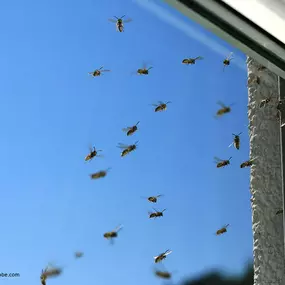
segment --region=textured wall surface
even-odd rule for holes
[[[251,168],[250,189],[252,195],[251,200],[254,250],[254,285],[285,285],[284,272],[285,272],[284,261],[284,248],[283,225],[283,219],[282,215],[276,215],[276,211],[282,208],[281,154],[280,151],[280,124],[276,117],[277,112],[276,107],[278,103],[278,80],[277,76],[266,69],[262,71],[257,70],[261,66],[252,59],[248,57],[247,61],[248,71],[248,111],[249,125],[250,147],[250,158],[257,157],[254,164]],[[264,108],[260,108],[260,103],[263,99],[272,96],[271,100]],[[257,75],[260,81],[259,84],[255,81]]]

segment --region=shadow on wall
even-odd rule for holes
[[[217,271],[211,272],[203,275],[197,278],[189,280],[186,280],[181,283],[181,285],[253,285],[254,283],[254,273],[253,266],[252,264],[246,267],[246,269],[242,275],[230,276],[225,275]]]

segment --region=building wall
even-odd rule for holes
[[[258,71],[259,64],[249,57],[247,60],[249,84],[248,85],[248,111],[249,125],[250,147],[250,157],[253,158],[257,157],[251,169],[250,187],[251,195],[252,214],[254,266],[254,273],[255,285],[285,285],[283,278],[285,272],[284,261],[283,215],[276,215],[277,211],[282,208],[282,190],[281,169],[280,136],[280,124],[276,117],[277,111],[276,107],[278,102],[278,79],[276,75],[266,69],[262,71]],[[260,108],[260,101],[270,96],[272,96],[271,100],[264,108]],[[259,84],[254,81],[257,75],[261,79]]]

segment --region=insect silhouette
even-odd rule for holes
[[[230,165],[230,161],[232,157],[231,157],[227,160],[222,160],[216,157],[213,159],[215,159],[216,167],[219,168],[226,167],[224,166]]]
[[[227,113],[231,112],[231,106],[234,104],[232,104],[229,106],[224,105],[224,103],[220,101],[219,101],[216,103],[222,107],[223,108],[220,108],[217,112],[215,117],[217,118]]]
[[[161,262],[163,260],[167,257],[167,255],[171,254],[173,252],[170,250],[166,250],[166,251],[160,254],[159,255],[154,257],[154,262],[157,263]]]
[[[271,101],[272,97],[272,93],[270,96],[266,98],[261,101],[259,107],[262,108],[263,108],[268,105],[268,103]]]
[[[216,235],[220,235],[226,233],[227,231],[227,227],[230,225],[228,224],[226,225],[220,229],[216,231]]]
[[[252,166],[255,159],[256,161],[257,158],[257,157],[246,161],[242,163],[241,162],[240,168],[243,168]]]
[[[153,68],[154,67],[149,67],[148,69],[145,63],[143,66],[143,68],[141,68],[137,69],[137,72],[135,72],[139,75],[149,75],[149,70]]]
[[[91,148],[90,146],[89,150],[90,150],[89,154],[85,157],[85,161],[91,161],[93,158],[97,156],[98,157],[102,157],[102,155],[98,155],[98,152],[100,152],[103,150],[96,150],[96,149],[95,147]]]
[[[163,217],[163,212],[167,209],[165,209],[162,211],[157,211],[157,210],[153,208],[155,212],[149,212],[149,217],[150,219],[154,218],[154,219],[159,217]]]
[[[186,58],[182,60],[182,64],[186,64],[187,65],[191,64],[191,65],[195,64],[197,60],[201,60],[204,58],[200,56],[199,56],[195,58]]]
[[[92,179],[96,179],[103,178],[107,175],[108,171],[112,168],[107,168],[109,169],[99,171],[92,174],[90,174],[90,178]]]
[[[120,18],[119,18],[115,16],[113,17],[116,19],[109,19],[110,22],[116,23],[116,30],[120,32],[124,32],[124,23],[127,23],[132,21],[132,19],[128,19],[124,20],[122,19],[126,16],[125,15],[123,16]]]
[[[120,225],[117,227],[112,231],[104,233],[103,237],[104,235],[104,239],[105,238],[111,241],[111,243],[113,243],[113,239],[118,237],[118,232],[122,229],[122,225]]]
[[[157,203],[158,199],[159,198],[163,196],[164,195],[157,195],[157,196],[143,197],[140,198],[146,199],[150,202],[153,203]]]
[[[258,76],[251,75],[253,76],[249,77],[248,82],[247,86],[248,84],[248,86],[255,83],[258,85],[260,84],[260,77]]]
[[[95,70],[96,71],[90,72],[87,73],[93,77],[97,77],[103,75],[103,72],[109,72],[112,70],[102,70],[103,66],[101,67],[100,68]]]
[[[170,272],[166,271],[155,270],[155,272],[154,272],[157,277],[164,279],[171,279],[172,275]]]
[[[123,128],[123,131],[127,133],[127,136],[133,135],[138,129],[137,125],[140,123],[138,120],[137,124],[131,127]]]
[[[83,257],[84,253],[83,255],[83,252],[75,252],[75,258],[79,258]]]
[[[159,101],[157,102],[160,104],[150,104],[155,107],[154,112],[158,112],[165,111],[167,109],[167,105],[172,102],[169,101],[164,103],[165,102]]]
[[[124,150],[121,153],[121,157],[123,157],[130,153],[131,152],[137,149],[138,140],[135,144],[131,145],[127,145],[120,143],[118,144],[120,145],[116,146],[120,148]]]
[[[234,136],[234,140],[233,141],[229,146],[230,147],[233,145],[238,151],[240,148],[240,136],[242,133],[242,132],[237,135],[235,134],[231,134]]]
[[[62,269],[57,267],[46,267],[44,271],[43,269],[40,277],[42,285],[46,285],[46,280],[47,278],[59,276],[62,272]]]
[[[225,67],[230,65],[231,60],[233,60],[233,53],[231,52],[226,59],[223,60],[223,65],[224,65],[223,70],[224,72]]]
[[[276,214],[277,215],[279,215],[283,213],[283,209],[281,209],[277,211]]]

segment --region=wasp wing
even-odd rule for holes
[[[127,19],[122,22],[124,23],[128,23],[132,21],[132,19],[130,18]]]
[[[162,254],[165,256],[166,256],[172,253],[172,251],[171,250],[167,250]]]
[[[121,225],[117,226],[114,230],[114,232],[118,232],[122,229],[123,225]]]
[[[229,60],[230,60],[233,54],[233,52],[230,52],[230,53],[226,59]]]
[[[121,129],[125,132],[126,132],[132,129],[132,127],[129,127]]]
[[[112,19],[108,19],[110,22],[117,23],[117,20]]]
[[[214,159],[216,162],[220,162],[225,161],[217,157],[214,157]]]
[[[227,147],[229,147],[233,146],[234,142],[233,142]]]
[[[220,101],[218,101],[217,104],[224,108],[226,107],[224,103]]]
[[[199,56],[194,59],[196,60],[200,60],[205,59],[203,57]]]
[[[101,72],[110,72],[112,70],[101,70]]]
[[[119,143],[117,147],[120,148],[125,149],[129,147],[130,146],[125,144]]]

